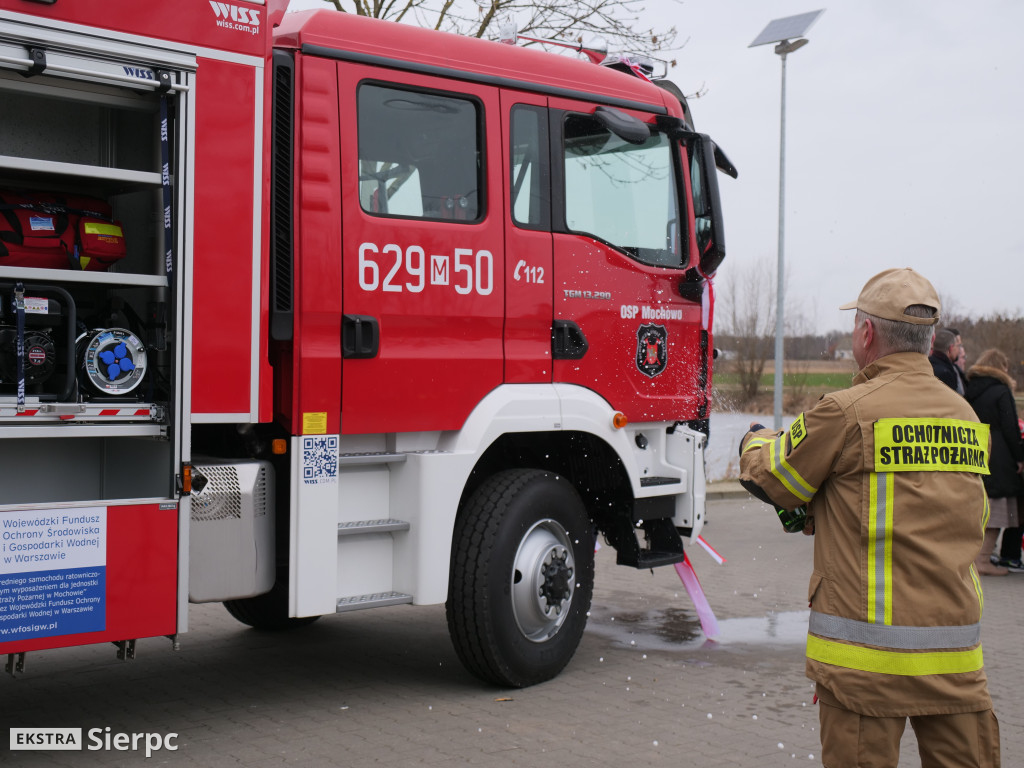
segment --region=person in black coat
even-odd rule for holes
[[[942,329],[935,333],[932,352],[928,357],[936,376],[948,386],[959,394],[965,395],[965,386],[963,376],[957,365],[961,348],[960,336],[952,329]]]
[[[985,351],[968,371],[966,397],[980,420],[990,425],[991,445],[990,474],[983,477],[990,504],[991,514],[986,530],[983,546],[976,565],[978,572],[987,575],[1005,575],[1008,569],[1001,564],[996,565],[989,561],[1000,528],[1006,529],[1003,536],[1016,539],[1016,557],[1010,558],[1016,572],[1021,564],[1021,530],[1017,512],[1017,497],[1024,493],[1021,473],[1024,468],[1024,450],[1012,388],[1014,383],[1008,372],[1008,358],[996,348]]]
[[[951,358],[955,366],[957,374],[961,381],[962,386],[966,389],[966,376],[965,372],[966,366],[966,351],[960,331],[955,328],[948,328],[949,331],[954,334],[956,347],[957,356]]]

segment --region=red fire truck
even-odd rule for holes
[[[189,603],[220,602],[240,621],[265,630],[300,626],[326,614],[397,604],[445,604],[453,645],[470,672],[490,682],[519,687],[552,678],[568,663],[582,635],[592,594],[595,538],[603,535],[623,565],[644,568],[679,562],[705,522],[704,458],[712,367],[712,276],[725,254],[715,168],[736,173],[710,138],[694,131],[681,91],[621,56],[603,63],[322,10],[286,15],[286,0],[139,2],[132,0],[0,0],[0,650],[14,674],[30,651],[113,641],[122,657],[133,657],[137,639],[186,633]]]

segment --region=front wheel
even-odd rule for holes
[[[573,486],[564,478],[543,470],[517,469],[498,473],[479,486],[461,511],[455,526],[447,611],[449,629],[458,657],[472,674],[488,682],[513,687],[526,687],[555,677],[571,659],[582,637],[592,596],[594,573],[594,534],[585,509]]]

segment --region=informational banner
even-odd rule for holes
[[[0,512],[0,643],[35,638],[105,630],[106,620],[106,588],[107,511],[105,507]]]

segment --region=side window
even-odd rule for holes
[[[359,196],[362,209],[373,215],[473,222],[479,220],[486,210],[483,198],[483,152],[481,144],[481,108],[474,100],[431,92],[407,90],[364,83],[358,90]]]
[[[510,196],[513,221],[522,228],[545,230],[550,229],[550,181],[546,110],[536,106],[515,105],[510,112]]]
[[[567,115],[564,126],[565,221],[568,230],[593,236],[621,250],[643,263],[668,267],[682,267],[684,263],[679,208],[679,187],[673,154],[673,143],[665,133],[655,132],[641,144],[630,143],[614,134],[589,115]]]
[[[697,245],[699,254],[703,254],[710,244],[712,229],[712,224],[710,206],[705,193],[705,186],[702,168],[699,158],[699,146],[692,142],[687,145],[687,152],[690,158],[690,171],[692,194],[695,217]]]

